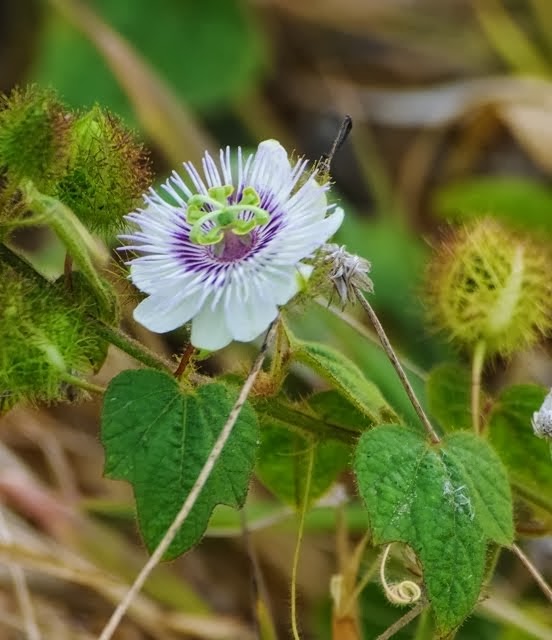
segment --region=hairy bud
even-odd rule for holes
[[[57,181],[65,170],[68,136],[72,117],[57,99],[53,91],[31,86],[24,90],[15,89],[9,97],[0,97],[0,171],[4,177],[4,190],[12,193],[22,179],[31,179],[39,190],[48,191]]]
[[[33,277],[4,262],[0,262],[0,280],[3,284],[0,290],[0,361],[0,412],[21,401],[32,402],[51,402],[66,398],[66,385],[64,381],[67,377],[87,373],[99,368],[106,356],[106,344],[97,334],[87,318],[85,308],[70,305],[58,286],[49,283],[38,276]]]
[[[548,252],[530,237],[512,233],[491,219],[485,219],[472,225],[455,231],[451,238],[440,247],[429,267],[426,282],[427,299],[429,314],[436,326],[446,331],[452,340],[472,349],[478,342],[484,342],[488,353],[508,354],[532,344],[552,327],[552,266]]]
[[[130,132],[123,126],[119,119],[97,106],[78,118],[72,123],[69,165],[67,173],[57,186],[55,196],[70,208],[90,230],[106,235],[117,232],[123,225],[123,217],[136,206],[138,199],[151,183],[151,174],[148,158],[143,146],[137,143]]]

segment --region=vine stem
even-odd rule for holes
[[[399,631],[408,624],[420,614],[426,606],[425,601],[419,601],[416,605],[400,618],[385,631],[376,638],[376,640],[388,640]]]
[[[231,434],[241,410],[252,388],[274,338],[277,319],[270,326],[257,356],[222,429],[207,459],[183,505],[157,547],[136,578],[132,585],[114,611],[109,621],[102,631],[98,640],[110,640],[136,595],[139,593],[150,574],[160,561],[172,542],[194,506],[210,475],[221,454],[224,447]]]
[[[471,408],[473,429],[476,434],[480,434],[480,399],[482,372],[486,353],[486,345],[485,341],[481,340],[477,342],[474,350],[472,364],[471,389]]]
[[[320,296],[314,299],[320,306],[347,324],[360,335],[377,346],[381,348],[381,343],[377,336],[364,324],[351,315],[339,308],[328,300]],[[424,370],[403,356],[399,354],[399,359],[403,367],[424,381],[428,380],[429,374]]]
[[[60,377],[63,381],[74,386],[82,389],[91,393],[102,395],[106,392],[106,388],[104,387],[85,380],[73,375],[66,372],[61,372]]]
[[[368,315],[380,340],[383,349],[394,368],[412,404],[426,431],[432,443],[439,444],[440,440],[416,396],[414,391],[394,350],[374,310],[359,288],[354,287],[355,294],[361,305]]]
[[[130,336],[118,329],[110,326],[100,321],[96,321],[95,326],[98,333],[109,342],[135,359],[148,367],[162,371],[171,371],[171,363],[167,360],[152,351]]]
[[[518,545],[513,544],[511,548],[527,569],[547,599],[552,603],[552,590],[538,570],[524,553]]]
[[[297,541],[295,547],[293,560],[291,582],[291,620],[292,632],[294,640],[300,640],[300,637],[297,620],[297,577],[300,554],[302,540],[303,538],[308,499],[310,493],[314,462],[314,447],[309,448],[309,455],[305,487],[301,509],[300,518]]]

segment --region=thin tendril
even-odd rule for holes
[[[309,494],[310,494],[311,484],[314,462],[314,448],[310,448],[309,455],[306,480],[300,515],[300,518],[297,541],[294,552],[291,583],[291,619],[292,631],[294,640],[300,640],[300,636],[297,621],[297,575],[301,545],[303,537]]]

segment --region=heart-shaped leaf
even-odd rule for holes
[[[162,372],[150,370],[127,370],[112,379],[105,396],[101,435],[106,454],[105,472],[108,477],[125,480],[132,484],[136,500],[139,526],[147,548],[151,551],[157,546],[184,502],[206,461],[235,401],[235,394],[220,384],[207,384],[193,392],[182,392],[174,378]],[[197,501],[166,554],[165,558],[174,558],[194,546],[203,536],[213,509],[221,503],[237,508],[244,505],[259,438],[256,415],[247,403],[242,409],[226,445]]]
[[[401,426],[379,426],[363,434],[357,447],[354,464],[360,493],[367,507],[373,539],[376,545],[398,541],[411,545],[422,565],[427,593],[433,607],[436,623],[440,633],[448,633],[462,623],[476,604],[485,576],[486,550],[489,539],[505,545],[511,543],[513,536],[512,504],[506,474],[497,456],[485,441],[470,433],[453,433],[437,445],[432,445],[416,432]]]

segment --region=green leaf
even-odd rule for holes
[[[451,430],[472,429],[471,404],[471,377],[469,371],[457,364],[445,363],[433,368],[426,383],[427,402],[429,411],[438,421],[445,430]]]
[[[357,448],[354,465],[360,493],[367,507],[373,539],[377,545],[397,541],[411,545],[423,567],[425,584],[433,609],[437,626],[441,633],[448,633],[461,624],[475,606],[485,577],[486,549],[488,540],[495,540],[502,544],[509,543],[513,532],[511,499],[508,494],[506,476],[499,461],[485,441],[470,433],[456,433],[446,437],[438,446],[431,446],[418,432],[399,426],[379,426],[363,434]]]
[[[549,442],[534,435],[531,423],[533,412],[538,411],[546,395],[546,390],[540,386],[529,384],[511,386],[502,392],[492,410],[489,420],[490,439],[507,468],[514,488],[520,488],[525,496],[552,512],[552,463],[550,457]]]
[[[105,395],[101,436],[106,452],[105,474],[110,478],[126,480],[132,484],[136,500],[139,526],[146,545],[151,552],[158,544],[178,512],[196,480],[227,418],[235,399],[234,394],[221,384],[205,384],[193,393],[181,391],[176,381],[166,373],[150,370],[129,370],[121,373],[112,380]],[[246,404],[242,409],[232,433],[196,503],[166,554],[165,558],[174,558],[194,546],[204,534],[213,508],[220,503],[239,508],[243,507],[254,462],[259,436],[255,412]]]
[[[513,225],[534,231],[540,231],[550,234],[550,213],[552,209],[552,190],[536,182],[513,176],[505,177],[479,177],[446,186],[438,190],[433,203],[438,215],[454,220],[468,220],[486,215],[490,215]]]
[[[328,346],[319,343],[302,341],[292,336],[289,336],[293,359],[306,365],[327,381],[358,410],[367,417],[374,424],[396,419],[396,415],[386,401],[376,385],[366,379],[358,367],[344,355]]]
[[[259,77],[266,56],[261,38],[247,7],[238,0],[159,0],[155,4],[145,0],[135,0],[131,3],[98,0],[94,6],[108,24],[124,36],[188,105],[197,108],[213,107],[238,96],[249,88]],[[38,83],[55,86],[68,102],[75,107],[90,105],[97,101],[132,120],[132,116],[127,99],[100,55],[84,36],[61,19],[50,20],[42,42],[42,48],[33,76]],[[81,70],[86,68],[86,82],[82,81]]]
[[[477,521],[489,539],[501,545],[506,546],[512,544],[514,537],[514,532],[512,508],[512,497],[506,470],[494,450],[483,440],[468,432],[460,432],[448,435],[444,440],[445,445],[441,450],[441,457],[447,461],[452,461],[453,466],[461,472],[468,492],[471,497],[473,510],[477,517]]]
[[[339,442],[305,437],[285,428],[271,426],[269,420],[262,419],[261,443],[256,470],[257,476],[270,491],[281,500],[299,509],[303,503],[310,456],[314,456],[308,503],[315,501],[327,491],[346,467],[349,461],[351,447]]]
[[[311,396],[307,401],[308,405],[315,413],[319,418],[328,423],[340,426],[345,429],[357,432],[362,432],[374,425],[367,416],[362,413],[338,392],[334,390],[330,390],[317,393]]]

